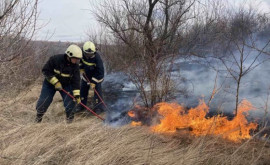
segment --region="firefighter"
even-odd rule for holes
[[[103,82],[104,76],[104,69],[103,62],[99,54],[96,50],[96,48],[93,42],[88,41],[86,42],[85,42],[82,49],[83,49],[83,57],[80,63],[81,83],[81,95],[82,103],[86,105],[87,103],[87,99],[90,87],[94,90],[94,96],[93,98],[94,102],[94,106],[93,110],[98,114],[104,111],[104,106],[101,99],[103,99],[102,96],[102,90],[101,83]],[[84,108],[80,106],[80,108],[76,110],[79,112],[84,110]]]
[[[76,105],[80,103],[80,78],[79,63],[82,56],[82,51],[80,47],[76,45],[72,44],[66,49],[65,54],[60,54],[52,56],[46,63],[43,68],[42,72],[45,78],[42,87],[40,96],[36,106],[37,113],[36,117],[35,122],[40,123],[43,116],[52,102],[54,96],[57,90],[59,91],[62,97],[64,104],[66,115],[67,123],[71,123],[74,118],[74,109]],[[74,96],[76,100],[74,100],[61,90],[63,89],[66,90]]]

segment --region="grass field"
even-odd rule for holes
[[[122,164],[127,165],[139,165],[174,164],[178,165],[185,164],[185,165],[204,164],[270,164],[270,143],[256,139],[252,139],[238,143],[234,143],[217,136],[194,137],[188,133],[188,130],[179,130],[173,134],[161,134],[153,133],[147,126],[133,127],[129,125],[118,127],[112,127],[103,123],[101,120],[93,116],[89,116],[75,115],[75,121],[71,124],[66,124],[64,110],[60,95],[56,95],[53,102],[45,116],[43,121],[39,124],[34,123],[35,113],[35,105],[39,95],[41,84],[36,84],[27,90],[19,94],[14,98],[2,98],[0,104],[0,164],[3,165],[27,165],[31,164],[66,165],[82,164],[97,165],[118,165]]]

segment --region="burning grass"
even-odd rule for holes
[[[246,118],[249,110],[255,109],[249,101],[243,99],[243,102],[239,105],[238,110],[239,108],[238,114],[232,120],[228,120],[227,117],[219,115],[206,118],[209,108],[202,100],[197,107],[189,109],[186,114],[184,106],[174,103],[167,103],[165,102],[157,104],[153,109],[159,113],[162,117],[159,124],[150,127],[153,132],[164,133],[174,133],[180,129],[188,129],[191,134],[197,136],[213,135],[217,135],[234,142],[241,142],[241,140],[251,139],[250,132],[258,127],[256,123],[248,123]],[[130,125],[137,126],[143,125],[141,121],[133,121]],[[131,118],[135,118],[137,114],[133,111],[128,113]]]
[[[80,164],[93,164],[97,165],[106,164],[114,165],[127,164],[217,164],[267,164],[270,160],[270,153],[269,144],[254,140],[251,140],[244,143],[232,143],[217,136],[213,136],[195,137],[188,133],[189,129],[182,129],[172,134],[157,134],[149,131],[148,127],[133,127],[127,126],[114,128],[103,124],[97,117],[86,117],[76,116],[75,122],[67,125],[65,122],[62,104],[57,97],[48,111],[43,122],[39,124],[32,123],[36,112],[34,109],[36,101],[31,100],[39,96],[39,88],[34,87],[32,91],[18,95],[15,99],[7,99],[0,102],[0,165],[21,164],[55,164],[59,165]]]

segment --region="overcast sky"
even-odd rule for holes
[[[39,7],[40,13],[39,20],[39,24],[45,25],[42,29],[38,31],[36,39],[40,40],[63,41],[79,42],[87,40],[86,32],[90,29],[94,29],[99,27],[98,23],[95,20],[94,16],[91,14],[90,9],[93,3],[97,1],[99,2],[102,0],[41,0]],[[270,0],[263,0],[262,6],[262,10],[270,12]],[[236,1],[241,1],[239,0],[233,0]]]
[[[39,40],[66,41],[71,41],[75,42],[87,40],[86,34],[87,30],[92,27],[97,26],[97,24],[89,10],[91,7],[91,0],[41,0],[39,4],[39,9],[40,13],[39,18],[39,24],[45,25],[38,33],[36,38]]]

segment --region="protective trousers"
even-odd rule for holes
[[[53,85],[51,84],[45,79],[43,83],[41,93],[38,101],[36,106],[37,114],[36,122],[41,122],[42,118],[42,117],[46,112],[51,103],[52,103],[54,95],[55,95],[56,91]],[[76,104],[71,97],[70,97],[65,93],[63,91],[59,91],[62,97],[64,104],[66,115],[67,122],[72,122],[72,121],[74,118],[74,113],[73,111],[76,105]],[[69,86],[63,86],[63,88],[71,94],[72,94],[72,90],[71,85],[67,85]]]

